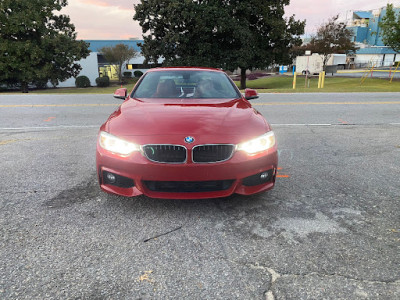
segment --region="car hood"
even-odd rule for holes
[[[127,99],[110,117],[106,125],[105,129],[112,134],[123,137],[136,136],[167,135],[183,135],[185,136],[214,135],[258,136],[270,130],[268,125],[262,115],[251,106],[248,101],[241,99],[214,99],[200,100],[197,102],[186,100],[173,101],[169,100],[160,103],[152,102],[139,101],[135,99]]]

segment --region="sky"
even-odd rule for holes
[[[138,22],[132,20],[134,9],[133,5],[139,3],[139,0],[68,0],[68,6],[62,9],[61,13],[69,15],[73,24],[75,25],[78,35],[78,39],[97,39],[104,40],[109,39],[118,40],[116,39],[142,38],[142,32]],[[339,14],[344,17],[349,10],[371,10],[386,6],[388,2],[400,7],[400,0],[393,1],[383,0],[291,0],[290,5],[286,7],[285,11],[287,16],[295,15],[295,18],[299,20],[306,20],[306,34],[311,34],[316,31],[319,25],[323,23],[333,16]]]

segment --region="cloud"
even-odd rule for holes
[[[125,39],[131,37],[137,37],[141,38],[142,32],[138,22],[133,21],[134,9],[133,5],[140,3],[140,0],[69,0],[67,7],[62,10],[62,13],[70,15],[73,24],[75,24],[79,39]],[[340,14],[344,15],[351,10],[368,10],[375,9],[386,6],[387,2],[392,3],[396,6],[400,6],[400,0],[394,1],[378,0],[291,0],[290,5],[286,7],[286,16],[295,15],[296,20],[306,20],[306,33],[310,34],[316,31],[317,28],[331,17]]]
[[[339,14],[344,18],[347,11],[348,13],[352,10],[368,10],[377,9],[386,6],[387,3],[392,3],[396,6],[400,6],[400,1],[376,0],[326,0],[322,1],[314,0],[291,0],[290,5],[286,7],[286,15],[289,16],[295,14],[297,20],[302,20],[306,19],[306,33],[310,33],[315,32],[318,27],[329,19],[329,18]]]
[[[136,4],[140,3],[140,0],[121,0],[117,1],[113,0],[76,0],[74,1],[79,1],[86,4],[99,6],[106,7],[116,7],[121,10],[133,10],[133,5]],[[69,1],[72,2],[71,0]]]
[[[118,1],[111,1],[103,0],[98,1],[92,0],[69,0],[67,6],[60,12],[70,16],[72,22],[75,26],[78,34],[78,39],[127,39],[131,37],[137,37],[141,38],[142,35],[141,28],[137,22],[133,20],[134,10],[133,3],[138,1],[127,0],[119,1],[117,5],[114,3]]]

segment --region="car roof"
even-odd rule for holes
[[[205,71],[224,72],[223,70],[214,68],[206,67],[160,67],[158,68],[153,68],[148,70],[147,72],[169,71],[181,71],[185,70],[200,71]]]

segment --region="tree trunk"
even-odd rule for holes
[[[325,68],[329,59],[330,59],[331,55],[332,54],[326,54],[325,56],[324,54],[323,63],[323,70],[325,70]]]
[[[21,82],[21,89],[22,93],[28,93],[28,83],[26,82]]]
[[[246,68],[240,68],[241,70],[240,88],[241,89],[246,89]]]
[[[123,82],[122,75],[122,63],[120,63],[118,69],[119,84],[122,86]]]

